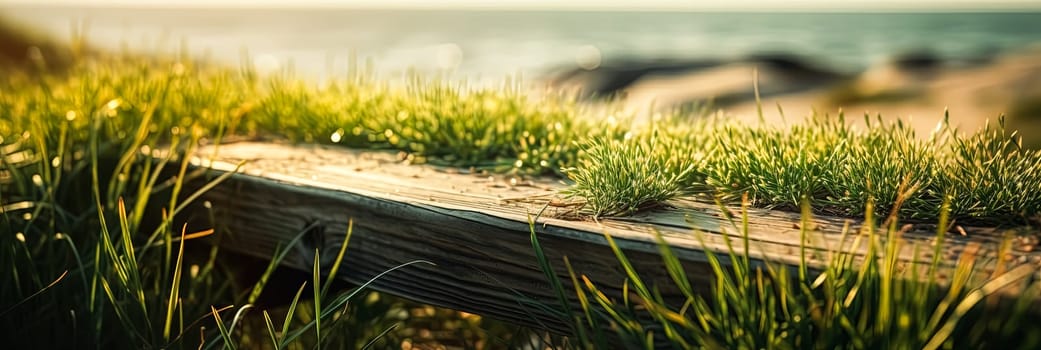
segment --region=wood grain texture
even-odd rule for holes
[[[619,297],[625,274],[603,236],[609,232],[647,282],[657,284],[666,298],[681,298],[665,272],[653,234],[659,231],[681,259],[695,288],[706,289],[715,278],[707,262],[707,252],[726,254],[727,240],[740,249],[740,223],[727,220],[724,210],[737,215],[741,209],[683,200],[670,203],[669,207],[627,217],[597,220],[576,218],[573,207],[556,193],[566,185],[552,179],[525,179],[504,175],[488,175],[469,171],[403,164],[395,153],[358,151],[328,146],[297,146],[263,143],[236,143],[208,149],[194,162],[196,167],[213,167],[209,178],[234,170],[239,162],[247,162],[238,172],[193,203],[184,219],[198,226],[212,225],[222,233],[218,242],[223,249],[269,259],[276,248],[303,233],[304,237],[282,264],[309,272],[317,248],[324,266],[331,264],[342,242],[349,222],[353,220],[354,230],[339,277],[357,285],[390,268],[413,260],[427,260],[437,265],[413,265],[389,274],[375,282],[371,288],[414,300],[566,333],[568,328],[552,315],[524,304],[530,300],[558,306],[556,296],[539,267],[530,240],[528,219],[539,214],[534,231],[565,285],[571,284],[562,260],[566,255],[576,271],[589,277],[608,295]],[[747,235],[754,264],[769,261],[793,266],[798,264],[803,225],[799,214],[751,208]],[[867,245],[851,246],[862,223],[842,218],[816,216],[806,226],[812,230],[805,235],[812,261],[820,264],[838,247],[863,252]],[[944,247],[944,269],[952,268],[959,253],[973,249],[982,274],[991,273],[1004,232],[996,229],[967,227],[968,235],[948,234]],[[900,253],[905,267],[930,260],[936,229],[927,225],[908,226],[899,238],[907,241]],[[1041,265],[1041,255],[1030,246],[1037,234],[1028,234],[1004,256],[1009,264]],[[190,180],[189,189],[201,187],[207,179]]]

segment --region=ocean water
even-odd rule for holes
[[[326,9],[136,9],[0,7],[0,15],[60,38],[70,38],[70,27],[84,28],[90,43],[104,48],[173,52],[184,46],[195,55],[239,65],[245,57],[266,71],[291,66],[299,73],[317,77],[344,74],[352,57],[371,62],[379,73],[393,75],[412,69],[424,72],[447,72],[473,80],[499,80],[508,75],[539,76],[553,70],[639,59],[728,59],[750,54],[775,53],[797,54],[836,70],[858,71],[901,52],[930,52],[950,60],[974,60],[1041,44],[1041,13],[762,13],[475,11],[410,11]]]

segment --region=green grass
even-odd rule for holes
[[[434,326],[453,321],[464,340],[503,345],[523,340],[528,331],[439,310],[435,316],[410,316],[417,305],[357,289],[330,288],[324,274],[329,268],[314,269],[312,278],[298,281],[291,289],[310,292],[267,308],[256,304],[271,288],[268,277],[282,258],[273,256],[265,273],[255,280],[239,276],[243,266],[218,248],[192,242],[197,238],[226,232],[186,231],[184,218],[178,214],[196,194],[182,192],[184,180],[207,175],[202,171],[188,171],[187,162],[199,144],[220,142],[225,137],[276,135],[305,141],[318,135],[304,127],[289,127],[309,116],[292,119],[294,110],[260,112],[293,103],[293,99],[279,94],[315,93],[290,87],[277,79],[258,81],[251,72],[220,69],[197,70],[192,64],[116,57],[85,60],[63,72],[7,70],[0,81],[0,209],[0,326],[8,347],[142,348],[251,347],[297,348],[324,347],[359,348],[364,346],[395,347],[403,341],[427,342],[409,326],[395,327],[408,317]],[[173,151],[156,159],[151,151],[161,148]],[[499,329],[493,333],[481,331],[481,325]],[[329,140],[329,133],[322,131],[321,140]],[[332,108],[315,103],[309,106]]]
[[[708,253],[707,259],[715,279],[708,285],[693,283],[676,254],[660,235],[656,236],[663,264],[672,280],[651,284],[640,277],[609,233],[604,235],[628,278],[621,288],[627,295],[611,297],[604,293],[601,286],[573,268],[565,256],[563,260],[571,284],[558,277],[551,262],[545,258],[533,226],[532,243],[541,265],[561,299],[560,317],[572,327],[570,343],[574,348],[606,348],[605,339],[616,339],[626,349],[697,348],[770,349],[972,349],[990,348],[1031,349],[1041,346],[1036,307],[1041,298],[1041,285],[1027,277],[1036,273],[1036,266],[1025,265],[981,278],[980,270],[989,266],[978,262],[973,253],[962,253],[945,289],[937,288],[939,251],[932,262],[907,268],[899,260],[901,230],[895,216],[888,219],[885,227],[877,229],[870,213],[863,229],[849,229],[843,234],[856,237],[854,245],[841,247],[829,253],[823,267],[811,267],[804,249],[801,254],[801,263],[797,267],[749,258],[750,249],[758,249],[748,241],[748,207],[743,205],[734,227],[744,238],[728,242],[729,249],[722,254]],[[1021,293],[1000,303],[991,297],[1002,288],[1013,288]],[[683,297],[666,299],[659,291],[668,284]],[[944,210],[936,237],[942,242],[948,224]],[[572,314],[569,300],[577,300],[585,314]],[[853,252],[863,244],[869,248],[866,257]],[[803,237],[816,234],[802,225]],[[692,233],[701,240],[707,233],[696,231]],[[806,209],[803,220],[811,219]]]
[[[39,65],[4,71],[0,80],[0,260],[0,312],[4,334],[21,334],[14,342],[105,348],[118,345],[136,348],[264,346],[298,348],[324,346],[360,347],[379,337],[396,337],[384,315],[360,316],[383,306],[358,301],[356,290],[333,293],[317,265],[304,287],[296,287],[288,310],[252,310],[268,278],[239,283],[218,247],[189,246],[210,231],[187,232],[179,214],[192,194],[182,192],[183,180],[205,172],[188,172],[187,161],[199,144],[242,138],[262,138],[400,151],[408,162],[468,167],[528,175],[566,176],[574,183],[566,195],[584,198],[588,215],[623,215],[685,196],[730,202],[747,195],[750,205],[796,210],[805,202],[818,212],[861,217],[895,211],[901,219],[935,221],[945,218],[1003,223],[1033,219],[1041,205],[1041,153],[1025,149],[999,124],[966,136],[947,127],[926,138],[917,137],[906,126],[872,121],[856,129],[841,119],[818,116],[805,126],[737,126],[717,120],[693,120],[682,111],[656,119],[650,126],[632,127],[630,117],[613,109],[587,109],[564,95],[528,96],[521,87],[475,88],[416,78],[395,84],[357,73],[320,86],[288,75],[261,76],[250,70],[197,65],[187,59],[82,57],[60,72]],[[578,318],[577,337],[597,346],[603,325],[634,345],[646,345],[643,324],[633,322],[640,309],[648,310],[674,343],[755,347],[860,344],[870,347],[930,345],[934,338],[944,344],[980,344],[995,335],[1037,340],[1003,327],[1019,323],[1018,313],[974,328],[956,320],[973,313],[971,297],[990,290],[967,281],[948,298],[899,281],[887,263],[856,265],[838,257],[822,278],[752,267],[738,250],[732,272],[718,265],[713,299],[699,298],[691,288],[685,310],[655,299],[653,286],[642,285],[634,273],[629,286],[645,302],[605,300],[593,283],[572,275],[588,313]],[[665,264],[678,284],[686,280],[664,245]],[[162,148],[174,151],[156,161],[151,151]],[[625,254],[615,252],[625,268]],[[907,326],[902,311],[911,312]]]
[[[583,197],[594,216],[626,214],[657,205],[674,198],[707,191],[704,185],[705,176],[697,170],[705,164],[696,164],[698,151],[693,144],[682,142],[680,138],[670,137],[664,132],[652,132],[651,135],[636,140],[595,138],[581,144],[585,154],[576,167],[564,169],[574,184],[565,194]]]
[[[906,219],[935,220],[943,196],[954,196],[952,215],[959,220],[1001,222],[1030,220],[1041,205],[1041,151],[1022,148],[1017,135],[1004,129],[1003,122],[968,135],[944,125],[934,135],[917,135],[901,122],[885,122],[866,117],[864,123],[846,123],[844,117],[815,116],[800,125],[736,125],[717,121],[693,121],[680,112],[661,118],[650,127],[632,127],[631,117],[614,110],[592,110],[576,104],[565,95],[527,96],[520,87],[474,88],[417,78],[393,85],[359,73],[317,87],[287,74],[261,78],[252,71],[197,66],[183,61],[159,61],[124,58],[95,60],[72,67],[70,73],[37,75],[11,74],[2,84],[0,135],[9,144],[32,142],[55,150],[63,127],[71,143],[84,139],[96,116],[106,116],[99,137],[135,141],[139,146],[169,144],[176,134],[196,133],[213,143],[223,136],[280,138],[301,142],[336,143],[351,147],[400,150],[408,161],[538,175],[545,174],[567,175],[575,184],[568,194],[586,199],[591,215],[620,215],[692,194],[733,200],[748,192],[755,206],[795,209],[805,195],[818,212],[850,216],[863,215],[866,200],[874,199],[879,214],[887,213],[895,204],[896,190],[906,180],[914,193],[900,209]],[[21,140],[26,129],[38,137]],[[137,130],[142,119],[148,120],[144,129]]]
[[[745,126],[710,121],[681,125],[656,125],[657,130],[671,130],[651,136],[640,135],[627,140],[595,141],[588,144],[581,165],[568,171],[575,183],[570,194],[585,198],[595,214],[623,214],[676,197],[694,194],[706,199],[720,198],[731,203],[747,193],[755,206],[797,211],[804,197],[809,199],[814,211],[833,215],[859,217],[866,213],[865,203],[876,202],[875,214],[885,214],[896,208],[901,189],[908,193],[898,211],[905,220],[935,220],[945,196],[953,197],[950,214],[958,220],[994,224],[1023,223],[1037,216],[1041,203],[1041,151],[1023,148],[1014,132],[1005,131],[1003,120],[967,136],[943,124],[934,135],[920,136],[900,121],[888,122],[865,116],[863,125],[850,124],[841,113],[836,119],[817,115],[805,123],[792,126],[765,125]],[[669,176],[684,173],[685,180],[671,181]],[[645,184],[635,186],[633,179],[646,179]],[[668,191],[660,190],[662,181],[667,182]],[[652,141],[665,146],[646,147]]]

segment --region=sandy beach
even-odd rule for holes
[[[1041,107],[1041,48],[1035,47],[974,62],[950,62],[922,55],[891,59],[852,75],[813,69],[810,62],[788,61],[784,64],[760,58],[694,65],[689,69],[656,69],[654,63],[642,63],[643,74],[633,80],[631,69],[628,84],[616,83],[623,70],[609,67],[554,77],[548,84],[564,89],[594,92],[590,96],[613,96],[634,113],[671,108],[710,101],[713,110],[736,122],[756,123],[760,120],[754,95],[754,79],[758,78],[764,120],[770,124],[799,123],[814,113],[835,116],[841,111],[851,123],[861,122],[864,114],[881,116],[886,120],[901,120],[913,126],[920,135],[929,135],[944,118],[947,110],[951,125],[965,132],[972,132],[1005,116],[1008,128],[1020,131],[1026,145],[1033,147],[1041,146]]]

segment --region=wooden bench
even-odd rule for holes
[[[355,229],[337,277],[357,285],[396,265],[419,259],[437,263],[413,265],[386,275],[370,287],[376,290],[430,304],[471,312],[523,325],[546,327],[553,331],[567,332],[566,325],[538,309],[523,305],[520,296],[556,305],[557,297],[540,268],[530,241],[529,219],[538,216],[534,227],[541,245],[563,281],[570,281],[562,260],[566,255],[577,272],[589,276],[607,295],[620,296],[625,274],[603,235],[609,232],[648,283],[658,283],[665,298],[680,298],[663,266],[653,232],[660,232],[682,261],[694,286],[706,288],[715,278],[705,252],[719,253],[725,265],[728,239],[739,249],[743,233],[716,204],[677,200],[668,207],[626,217],[595,220],[575,215],[575,207],[557,194],[565,185],[558,179],[531,179],[420,165],[406,165],[395,152],[360,151],[331,146],[242,143],[222,144],[213,158],[214,147],[202,150],[193,164],[198,167],[212,167],[209,178],[190,181],[185,193],[190,193],[223,172],[232,172],[245,160],[239,172],[207,192],[191,206],[186,220],[212,226],[225,233],[219,242],[224,250],[270,259],[275,249],[307,230],[304,237],[282,264],[310,272],[316,248],[327,266],[335,257],[351,219]],[[805,235],[812,264],[820,264],[838,247],[864,253],[866,244],[850,248],[861,222],[842,218],[817,216],[805,224],[798,213],[750,209],[748,235],[753,264],[768,261],[798,267],[803,225],[812,230]],[[950,271],[960,255],[969,250],[981,267],[979,274],[993,274],[1004,235],[999,229],[960,227],[944,239],[942,269]],[[931,260],[936,225],[903,226],[901,260],[904,267]],[[1004,256],[1007,269],[1019,265],[1041,266],[1041,254],[1033,248],[1037,235],[1033,233],[1015,239]],[[912,245],[919,245],[918,256],[913,256]],[[941,287],[949,274],[940,273]],[[843,229],[853,230],[843,241]],[[741,208],[727,207],[735,216]],[[702,232],[703,244],[694,231]]]

